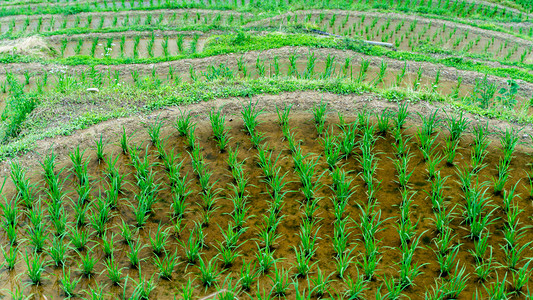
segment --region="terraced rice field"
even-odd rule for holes
[[[423,299],[532,299],[533,133],[533,8],[528,1],[427,0],[231,1],[210,0],[194,1],[157,0],[135,1],[17,0],[0,3],[0,175],[5,178],[0,191],[0,298],[11,299]]]

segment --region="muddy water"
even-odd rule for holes
[[[184,221],[187,226],[180,238],[173,234],[165,247],[168,251],[177,251],[181,262],[174,270],[171,280],[159,279],[153,261],[155,255],[151,252],[149,238],[161,223],[165,230],[174,222],[169,213],[172,200],[165,170],[158,164],[152,166],[162,187],[157,204],[145,227],[140,229],[134,236],[147,247],[141,251],[142,278],[153,277],[157,285],[150,298],[172,299],[176,293],[179,299],[181,285],[190,278],[195,279],[195,298],[217,291],[215,287],[203,288],[197,278],[198,265],[189,265],[183,260],[184,252],[178,241],[186,241],[194,222],[200,220],[202,211],[198,180],[193,173],[185,142],[168,123],[162,129],[162,137],[166,137],[166,151],[180,154],[184,161],[182,174],[190,174],[193,192],[187,201],[188,209]],[[239,240],[241,257],[230,267],[225,269],[218,263],[220,286],[228,276],[237,279],[243,261],[253,264],[257,250],[258,231],[268,207],[266,186],[262,179],[262,171],[257,167],[256,150],[252,148],[237,109],[227,109],[226,125],[231,127],[232,146],[239,146],[239,160],[244,160],[244,167],[250,180],[247,192],[249,196],[247,230]],[[367,283],[368,290],[363,298],[372,299],[382,282],[381,276],[397,276],[397,263],[400,257],[398,236],[395,226],[399,216],[398,205],[401,199],[392,162],[389,158],[394,156],[393,139],[388,132],[377,140],[375,150],[379,159],[376,178],[382,182],[377,198],[384,222],[379,233],[381,258],[375,280]],[[273,114],[265,114],[260,117],[261,123],[258,129],[265,134],[265,142],[275,155],[282,154],[278,164],[283,172],[287,172],[287,195],[281,212],[285,217],[278,228],[281,237],[274,246],[274,256],[280,259],[277,267],[291,268],[295,261],[293,247],[299,244],[297,233],[303,214],[300,202],[303,198],[287,144]],[[419,220],[417,234],[423,234],[420,248],[416,250],[415,260],[423,265],[423,274],[415,279],[413,286],[405,290],[403,294],[418,300],[425,291],[435,286],[435,280],[440,280],[432,239],[437,236],[432,220],[433,213],[425,192],[430,190],[424,163],[418,149],[417,140],[414,136],[411,140],[411,150],[414,155],[408,167],[414,172],[409,184],[415,193],[411,217],[413,221]],[[195,120],[197,124],[196,134],[206,161],[214,172],[211,179],[220,190],[215,211],[208,226],[204,228],[207,247],[202,250],[202,258],[211,259],[219,253],[216,248],[221,240],[220,228],[227,228],[232,207],[229,186],[233,181],[226,162],[228,154],[219,152],[212,138],[211,128],[205,115],[198,115]],[[139,271],[130,266],[125,255],[130,249],[122,242],[118,225],[122,220],[134,225],[133,213],[129,202],[135,203],[134,196],[138,192],[130,157],[121,153],[114,139],[106,147],[106,156],[119,157],[117,165],[127,182],[117,208],[113,210],[113,217],[107,225],[108,235],[116,233],[114,254],[124,272],[135,280],[139,281]],[[486,294],[473,273],[474,258],[468,251],[473,249],[473,243],[467,236],[467,227],[461,223],[464,202],[457,182],[456,167],[440,164],[442,176],[449,176],[445,196],[451,207],[457,205],[451,227],[454,231],[454,244],[462,244],[456,262],[471,274],[459,299],[471,299],[477,288]],[[325,274],[332,274],[331,292],[336,296],[346,289],[342,279],[337,277],[330,238],[333,234],[332,192],[327,186],[332,181],[327,173],[323,178],[325,186],[318,193],[320,207],[317,213],[319,230],[317,251],[312,261],[314,265],[310,278],[315,278],[318,267]],[[355,276],[364,251],[360,239],[361,232],[357,225],[360,219],[360,211],[357,205],[366,203],[364,183],[357,174],[362,170],[357,158],[360,151],[356,150],[354,154],[339,164],[354,178],[352,185],[356,192],[350,200],[346,212],[353,221],[351,244],[354,263],[348,269],[349,276]],[[520,180],[517,191],[520,195],[516,202],[523,211],[521,215],[521,225],[531,224],[528,216],[533,215],[533,207],[526,184],[525,171],[531,160],[529,149],[519,146],[511,163],[512,173],[507,189]],[[130,279],[126,288],[113,286],[102,263],[104,256],[100,244],[101,238],[92,233],[88,246],[94,248],[97,263],[94,276],[82,279],[76,291],[80,294],[97,284],[104,286],[110,300],[119,297],[125,288],[128,297],[135,288]],[[304,113],[291,116],[290,125],[295,131],[304,153],[317,155],[324,152],[310,115]],[[46,295],[49,299],[63,297],[60,287],[61,269],[48,265],[45,271],[45,278],[40,286],[27,286],[25,294]],[[489,243],[493,247],[495,262],[506,265],[501,247],[504,243],[501,231],[504,215],[501,209],[502,196],[489,194],[496,208],[495,221],[489,228],[491,235]],[[1,270],[1,287],[4,293],[28,282],[25,263],[21,259],[13,271]],[[85,155],[90,158],[89,168],[92,179],[92,197],[96,197],[100,189],[107,189],[105,175],[106,164],[96,162],[94,150],[88,149]],[[480,181],[490,180],[500,155],[498,142],[493,140],[486,160],[487,166],[480,174]],[[469,165],[471,136],[466,136],[460,144],[461,148],[456,159],[457,166]],[[70,176],[64,188],[72,199],[76,200],[74,177],[70,170],[71,164],[57,166],[65,168],[60,177]],[[30,246],[23,240],[28,219],[21,212],[19,223],[19,258]],[[75,277],[79,276],[79,255],[71,249],[66,265]],[[41,187],[35,196],[46,199],[45,186],[40,170],[30,170],[31,181],[40,183]],[[257,278],[260,289],[271,290],[271,272]],[[145,132],[136,132],[130,143],[148,145],[148,136]],[[335,134],[339,134],[337,117],[330,115],[325,125],[332,127]],[[12,183],[9,179],[3,194],[9,199],[15,194]],[[148,150],[150,162],[159,163],[155,149],[149,145]],[[404,135],[411,136],[416,134],[417,124],[409,124]],[[527,228],[521,244],[533,239],[532,228]],[[300,290],[309,290],[307,279],[298,278]],[[325,161],[320,157],[317,173],[327,170]],[[68,202],[66,206],[69,221],[74,221],[72,207]],[[295,300],[296,294],[292,285],[286,298]],[[251,293],[252,297],[242,294],[241,299],[255,298],[255,283]],[[531,257],[533,251],[528,248],[521,257]],[[346,119],[349,123],[357,118],[347,112]],[[438,140],[441,144],[447,133],[442,131]],[[498,278],[503,278],[506,269],[500,268]],[[2,245],[6,245],[5,235],[2,231]],[[50,260],[49,255],[43,254],[43,258]],[[494,275],[486,285],[494,282]]]

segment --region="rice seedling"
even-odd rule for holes
[[[9,249],[6,251],[4,246],[0,246],[0,251],[1,251],[5,261],[3,265],[5,267],[9,270],[13,270],[14,269],[17,262],[18,247],[14,245],[10,244],[12,245],[9,245]]]
[[[19,162],[13,160],[10,164],[10,176],[15,186],[18,195],[22,201],[23,204],[28,208],[32,207],[33,203],[33,195],[37,186],[29,181],[26,174],[27,170],[21,166]],[[0,190],[1,191],[3,190],[3,186]],[[3,184],[5,184],[5,180]]]
[[[482,282],[486,282],[490,277],[494,270],[493,261],[492,248],[490,248],[490,254],[487,259],[477,261],[475,271],[475,273],[478,279],[478,281]]]
[[[298,77],[298,72],[296,63],[299,56],[297,54],[293,53],[289,56],[289,64],[287,72],[287,76],[292,77]]]
[[[17,284],[17,285],[11,288],[13,289],[6,292],[11,296],[12,299],[17,300],[26,300],[30,299],[33,295],[28,295],[27,297],[24,293],[24,291],[27,285],[22,286]]]
[[[241,256],[240,252],[235,249],[238,247],[228,247],[224,245],[225,244],[219,242],[219,246],[217,247],[216,247],[219,253],[221,263],[224,268],[228,268],[233,265],[234,261],[239,257]]]
[[[197,49],[199,38],[200,37],[199,34],[194,34],[192,39],[189,45],[189,53],[193,54],[197,52]]]
[[[4,198],[5,203],[0,203],[0,207],[3,214],[2,226],[5,228],[11,227],[15,228],[17,226],[19,218],[19,210],[17,206],[18,200],[19,198],[17,197],[10,200],[5,199],[5,195],[2,195],[3,200]],[[4,185],[5,183],[5,179],[3,184]]]
[[[510,160],[506,160],[505,158],[500,158],[498,165],[496,167],[497,175],[498,173],[497,177],[493,177],[492,180],[494,187],[494,193],[497,194],[501,193],[504,188],[505,184],[506,184],[510,174]]]
[[[94,250],[93,252],[94,246],[86,251],[84,256],[78,252],[79,257],[80,255],[80,260],[79,269],[83,276],[90,278],[94,273],[95,266],[98,260],[94,254]]]
[[[213,171],[208,170],[206,164],[200,164],[201,167],[198,172],[199,176],[199,181],[202,192],[203,201],[210,209],[216,200],[216,192],[211,192],[213,191],[213,187],[216,182],[211,182],[210,179],[213,174]]]
[[[128,244],[130,251],[126,253],[126,257],[127,256],[131,266],[134,268],[137,268],[142,260],[139,256],[140,255],[140,251],[146,247],[142,242],[138,241],[132,241],[128,243]]]
[[[63,39],[61,42],[60,51],[61,57],[66,57],[64,56],[66,48],[68,44],[68,40],[67,39]]]
[[[47,240],[48,240],[48,235],[47,233],[48,227],[42,220],[42,212],[35,212],[33,209],[30,215],[30,219],[32,219],[32,226],[26,229],[26,233],[28,234],[28,238],[35,252],[40,252],[43,250]],[[38,222],[40,223],[33,223]],[[38,206],[33,206],[36,207]]]
[[[239,282],[243,291],[250,291],[252,285],[257,278],[258,276],[258,272],[256,269],[256,265],[255,261],[253,265],[249,262],[247,263],[243,258],[242,266],[240,270],[240,277]]]
[[[269,249],[271,248],[265,247],[260,247],[257,244],[258,250],[256,254],[256,259],[258,263],[258,273],[263,274],[264,274],[268,273],[271,268],[275,264],[277,260],[276,260],[273,255],[273,251]]]
[[[312,108],[314,120],[318,135],[322,135],[324,129],[327,111],[327,103],[321,101],[320,103],[313,106]]]
[[[296,276],[298,277],[302,277],[302,278],[308,275],[311,270],[311,269],[315,263],[311,263],[311,261],[312,255],[306,255],[303,250],[302,252],[301,246],[300,249],[299,249],[293,246],[293,249],[295,253],[296,259],[296,260],[293,266],[295,267],[296,271]]]
[[[466,288],[466,285],[469,275],[466,271],[466,269],[464,266],[460,267],[458,262],[454,271],[451,275],[444,289],[446,297],[457,298],[462,291]]]
[[[341,151],[337,137],[331,133],[327,129],[324,133],[322,141],[324,148],[324,155],[326,159],[326,163],[327,163],[330,170],[333,170],[338,162],[341,160]]]
[[[334,234],[332,238],[331,238],[335,254],[338,257],[344,254],[350,244],[349,238],[352,233],[347,231],[353,227],[347,227],[347,219],[343,219],[341,220],[337,219],[337,220],[334,224]]]
[[[95,230],[98,235],[103,235],[106,229],[106,226],[110,219],[112,218],[113,214],[111,211],[111,206],[107,203],[106,199],[102,198],[101,195],[96,199],[96,202],[93,207],[93,214],[89,216],[90,223]]]
[[[123,277],[122,273],[124,268],[119,268],[118,263],[115,259],[113,255],[112,255],[104,261],[104,265],[107,271],[107,277],[111,280],[114,285],[119,285],[123,278]]]
[[[355,124],[351,124],[341,128],[342,134],[341,133],[340,144],[339,142],[341,153],[342,153],[344,158],[348,158],[352,153],[357,143],[356,142],[356,132],[357,128]]]
[[[259,57],[258,55],[255,66],[257,70],[258,76],[260,77],[264,77],[265,75],[265,65],[264,61],[260,59],[260,55]]]
[[[525,250],[529,249],[530,246],[533,241],[529,241],[531,242],[526,243],[520,247],[520,245],[515,245],[508,247],[502,247],[503,253],[504,251],[507,267],[512,270],[516,270],[518,265],[522,260],[521,256]]]
[[[278,269],[277,264],[274,264],[274,275],[272,276],[268,275],[268,276],[272,281],[272,286],[270,294],[273,296],[283,296],[287,293],[290,286],[289,277],[289,270],[285,270],[284,268]]]
[[[507,283],[507,273],[505,273],[503,280],[499,279],[498,273],[496,273],[496,280],[489,285],[483,285],[490,299],[509,299],[511,295],[511,292],[508,292],[506,287]]]
[[[400,71],[396,76],[395,86],[397,87],[400,86],[400,85],[404,78],[406,73],[407,67],[407,62],[405,62],[401,70]]]
[[[377,120],[377,130],[379,134],[384,134],[389,130],[390,124],[393,115],[388,109],[384,109],[381,114],[376,114]]]
[[[300,144],[301,144],[301,140],[297,140],[295,136],[296,135],[295,131],[287,126],[283,128],[283,131],[284,137],[288,144],[289,151],[293,154],[298,153],[296,152],[301,151]],[[298,157],[298,155],[293,155],[293,157]]]
[[[399,104],[398,108],[398,112],[396,114],[396,127],[400,129],[403,128],[404,125],[406,121],[409,116],[408,107],[408,103],[406,102],[402,102],[404,103]]]
[[[57,236],[55,237],[54,237],[50,246],[47,252],[47,254],[51,257],[52,261],[56,267],[59,266],[64,266],[65,263],[68,257],[67,252],[69,251],[70,247],[70,242],[68,242],[64,241],[63,236]]]
[[[523,291],[524,287],[526,287],[529,280],[530,279],[532,270],[528,267],[531,262],[530,258],[522,267],[512,273],[512,279],[511,284],[513,291],[516,295],[520,295],[518,294]]]
[[[414,168],[410,173],[408,170],[408,165],[413,156],[413,154],[409,154],[408,150],[407,152],[401,151],[403,155],[396,159],[392,159],[395,168],[397,173],[397,183],[399,184],[400,188],[404,188],[408,187],[409,180],[412,175],[414,171]]]
[[[250,99],[250,101],[247,105],[243,106],[241,113],[243,119],[245,124],[245,128],[248,133],[248,134],[252,135],[255,133],[257,125],[259,125],[259,121],[257,120],[258,116],[262,113],[262,109],[260,110],[257,109],[257,101],[254,105]]]
[[[94,289],[92,285],[89,285],[89,291],[83,291],[93,300],[104,300],[104,287],[98,284],[98,282],[96,282]]]
[[[441,124],[442,120],[438,119],[437,116],[439,110],[437,109],[428,115],[427,117],[420,114],[419,113],[420,120],[421,118],[422,125],[420,129],[422,134],[426,136],[430,136],[436,132],[437,127]]]
[[[76,190],[78,197],[77,199],[71,199],[72,205],[74,212],[74,217],[76,225],[81,226],[86,225],[86,217],[91,206],[91,205],[88,201],[91,191],[91,187],[87,179],[87,182],[85,185],[79,186]]]
[[[351,79],[349,80],[353,79],[353,70],[351,66],[352,57],[346,57],[343,65],[341,71],[342,71],[342,75],[344,78],[348,78],[348,71],[350,71],[349,77]]]
[[[372,81],[372,85],[375,87],[382,83],[386,74],[387,66],[387,64],[383,59],[382,62],[381,61],[379,72],[376,77]]]
[[[221,151],[224,151],[229,142],[230,138],[226,129],[225,124],[225,117],[221,113],[221,108],[216,113],[212,110],[210,111],[209,116],[211,123],[214,137]]]
[[[73,279],[69,268],[68,271],[65,271],[65,267],[63,267],[63,275],[61,279],[60,280],[63,292],[70,298],[76,295],[75,292],[77,286],[81,280],[81,278],[75,279]]]
[[[506,162],[510,161],[512,158],[513,153],[516,147],[519,143],[519,138],[518,133],[520,132],[513,129],[509,130],[507,127],[504,134],[500,137],[501,149],[502,152],[504,156],[503,155],[503,160]]]
[[[278,171],[277,171],[279,167],[276,166],[280,160],[281,152],[279,152],[277,156],[273,159],[273,151],[270,151],[267,144],[265,144],[258,148],[258,152],[257,156],[258,160],[258,165],[263,172],[266,183],[270,180],[276,175]],[[232,168],[235,169],[242,170],[243,161],[238,164],[239,168]],[[239,171],[242,172],[244,171]]]
[[[360,68],[357,79],[357,83],[361,84],[365,79],[366,78],[366,74],[368,70],[370,63],[370,61],[368,60],[362,59]]]
[[[465,218],[465,222],[470,225],[470,229],[471,233],[470,237],[474,239],[478,239],[485,227],[494,222],[496,220],[490,218],[496,209],[495,207],[492,211],[488,211],[484,210],[489,206],[490,202],[486,196],[487,188],[484,188],[484,185],[476,185],[467,193],[465,193],[465,198],[466,202],[464,214]]]
[[[237,228],[242,228],[249,218],[253,217],[249,215],[248,214],[249,207],[245,207],[247,208],[243,208],[235,210],[234,210],[230,216],[232,218],[232,222],[234,223]]]
[[[474,241],[474,248],[473,252],[471,249],[472,256],[473,255],[477,262],[478,261],[483,261],[485,256],[485,254],[488,248],[488,239],[490,235],[490,231],[486,231],[485,235],[480,236],[480,238]]]
[[[279,61],[277,56],[276,55],[273,59],[273,61],[270,67],[271,69],[271,76],[272,74],[276,77],[279,77],[280,75]],[[244,77],[246,77],[246,67],[245,65],[241,66],[243,67],[239,66],[239,71],[241,71],[242,69]]]
[[[519,221],[519,215],[523,210],[517,208],[514,204],[507,213],[507,219],[504,225],[503,229],[504,241],[506,242],[506,246],[513,247],[518,244],[518,241],[524,237],[526,228],[521,225]]]
[[[148,280],[146,277],[142,276],[141,269],[139,269],[139,282],[137,282],[128,275],[126,279],[130,279],[134,282],[135,286],[135,287],[130,298],[131,299],[149,299],[150,295],[150,294],[156,287],[156,283],[154,282],[154,278],[155,274],[151,274],[153,275]]]
[[[451,271],[459,251],[461,244],[456,244],[458,245],[451,246],[448,250],[448,251],[443,253],[440,251],[436,251],[437,260],[440,270],[440,276],[443,277],[447,276]]]
[[[411,192],[407,189],[403,189],[401,192],[402,200],[400,207],[400,218],[399,222],[397,226],[397,230],[400,237],[401,245],[407,244],[412,241],[415,235],[417,225],[419,221],[415,223],[412,222],[410,216],[410,209],[413,204],[413,197],[415,194],[415,192]]]
[[[365,281],[369,281],[372,280],[377,269],[377,266],[381,259],[382,258],[378,256],[376,252],[371,252],[371,253],[364,255],[361,256],[361,261],[357,262],[360,267],[362,268],[364,275]]]
[[[465,117],[463,112],[461,111],[459,115],[457,116],[453,115],[448,117],[446,121],[446,125],[445,125],[449,132],[449,136],[448,137],[451,142],[454,142],[459,141],[463,133],[468,127],[470,123],[470,121]]]
[[[516,188],[517,188],[520,181],[517,181],[516,183],[511,189],[503,191],[503,203],[502,207],[505,212],[509,216],[511,215],[512,209],[516,207],[513,202],[514,199],[520,197],[520,196],[515,194]]]
[[[98,45],[98,41],[99,41],[98,37],[94,37],[92,42],[90,50],[90,56],[94,58],[96,55],[96,49]]]
[[[361,298],[365,291],[369,289],[366,285],[368,281],[361,275],[360,274],[358,269],[356,269],[357,271],[357,275],[352,277],[352,276],[347,277],[343,280],[347,288],[347,289],[344,294],[344,296],[349,298],[350,299],[361,299]]]
[[[97,159],[100,162],[104,160],[104,148],[107,141],[103,139],[103,134],[101,134],[99,139],[97,140],[95,140],[95,147]]]
[[[453,239],[456,238],[456,235],[452,235],[452,229],[449,227],[444,227],[439,233],[439,235],[434,239],[434,243],[436,247],[439,254],[445,255],[452,249],[453,245]]]
[[[147,131],[151,141],[152,145],[154,145],[157,149],[161,144],[160,134],[162,125],[163,125],[161,120],[159,120],[159,116],[155,119],[154,123],[148,123],[147,126]]]
[[[276,233],[274,228],[267,226],[263,225],[260,229],[258,234],[259,238],[259,239],[262,243],[265,249],[271,249],[275,245],[277,240],[281,237],[281,233]],[[312,241],[308,240],[308,241],[312,243]]]
[[[300,164],[295,162],[296,170],[295,170],[299,177],[302,184],[301,190],[304,196],[306,201],[309,201],[315,199],[315,194],[321,189],[323,185],[321,179],[326,173],[324,172],[315,177],[315,168],[317,167],[320,156],[315,158],[310,158],[307,163],[303,162]]]
[[[190,113],[186,115],[185,112],[184,112],[180,110],[180,115],[176,118],[176,122],[175,127],[177,130],[179,135],[182,136],[188,136],[191,131],[194,127],[195,126],[192,122],[192,116]]]
[[[32,284],[37,285],[41,283],[43,279],[43,272],[45,271],[46,265],[45,261],[42,259],[42,255],[35,253],[31,254],[26,250],[25,254],[23,258],[26,264],[27,270],[26,272]]]
[[[422,66],[420,66],[417,72],[417,75],[415,80],[413,84],[413,90],[416,91],[418,90],[420,86],[423,73],[423,71]]]
[[[196,263],[200,257],[201,251],[203,245],[203,241],[199,237],[195,237],[193,232],[192,231],[186,243],[179,241],[178,241],[184,249],[185,254],[187,262],[190,264],[196,264]]]
[[[387,291],[387,293],[383,296],[388,298],[386,299],[400,299],[402,294],[402,287],[400,282],[398,281],[392,276],[391,277],[383,276],[382,278],[383,282],[383,286],[384,284]],[[380,293],[382,292],[380,290],[379,293],[377,297],[381,297]]]
[[[80,186],[86,184],[88,179],[88,174],[87,176],[89,160],[88,159],[84,161],[83,156],[86,150],[82,151],[80,149],[79,145],[78,145],[74,152],[69,152],[69,155],[73,164],[73,170],[77,177],[78,177],[79,183]]]
[[[4,229],[6,233],[7,239],[8,240],[10,245],[18,244],[17,243],[17,229],[15,224],[10,224],[5,222],[1,224],[2,228]]]
[[[67,225],[67,215],[63,206],[60,202],[47,202],[48,206],[48,210],[52,224],[55,229],[55,233],[57,236],[62,235],[65,233]]]
[[[287,105],[285,103],[283,109],[276,105],[276,111],[278,118],[279,125],[283,128],[288,128],[289,126],[289,117],[290,111],[292,107],[292,104]]]
[[[199,271],[198,278],[205,288],[209,287],[215,284],[218,280],[218,278],[222,271],[218,271],[217,265],[216,263],[218,258],[214,257],[206,263],[201,256],[198,261],[199,261],[198,268]]]
[[[319,267],[317,267],[316,277],[312,278],[311,279],[311,287],[312,285],[311,293],[320,298],[321,297],[327,294],[329,294],[329,286],[333,281],[330,277],[334,274],[330,274],[326,276],[324,275]]]
[[[158,255],[162,254],[165,250],[165,248],[164,248],[167,243],[169,236],[169,232],[171,228],[168,228],[164,231],[160,223],[152,239],[152,232],[149,237],[149,238],[154,254]]]
[[[448,138],[445,142],[444,154],[444,158],[446,158],[446,164],[450,166],[454,166],[454,161],[456,156],[459,145],[459,140],[455,141],[452,141],[452,140]]]
[[[439,171],[438,167],[445,157],[437,154],[436,154],[431,155],[430,153],[426,159],[426,170],[428,174],[428,177],[430,180],[435,178],[439,172]]]
[[[224,280],[224,281],[220,287],[218,284],[215,285],[217,290],[218,290],[217,299],[226,300],[231,300],[236,298],[236,297],[240,292],[241,291],[237,284],[233,285],[233,278],[228,275]]]
[[[413,262],[414,252],[420,247],[418,246],[421,236],[424,234],[420,234],[417,238],[413,238],[410,245],[407,245],[405,242],[401,244],[400,250],[402,257],[399,263],[399,284],[402,290],[409,287],[413,285],[415,278],[422,274],[421,270],[425,264],[418,264],[417,262]]]
[[[42,162],[39,162],[44,171],[43,175],[47,183],[53,183],[56,178],[56,175],[54,170],[57,164],[55,160],[57,156],[54,152],[53,150],[47,155],[46,155]]]
[[[229,229],[225,230],[219,226],[223,240],[223,245],[228,248],[233,249],[237,248],[239,246],[238,241],[239,237],[245,232],[246,232],[247,228],[238,228],[233,224],[231,222],[228,224],[228,228]]]
[[[194,289],[193,284],[192,286],[193,280],[190,278],[189,277],[186,284],[182,285],[181,292],[181,297],[185,300],[189,300],[194,299],[192,295],[194,291]]]
[[[157,255],[154,259],[154,264],[159,270],[159,277],[161,278],[170,280],[172,276],[172,273],[174,269],[177,264],[178,257],[177,253],[177,249],[173,254],[168,252],[165,252],[163,257],[161,258]]]
[[[107,230],[103,235],[102,237],[102,241],[100,244],[102,250],[105,256],[105,257],[109,257],[113,255],[114,249],[114,239],[116,235],[112,233],[110,236],[110,238],[108,238],[107,234]]]

